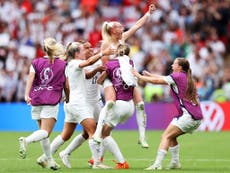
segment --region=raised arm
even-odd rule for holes
[[[139,79],[149,83],[158,84],[167,85],[167,83],[164,79],[164,76],[157,75],[153,75],[149,76],[149,75],[146,76],[142,75],[139,73],[134,69],[132,69],[132,73]]]
[[[149,16],[156,10],[156,6],[153,4],[152,3],[149,7],[148,13],[147,11],[144,16],[139,19],[129,30],[123,33],[122,40],[124,41],[135,33],[138,29],[142,27],[148,19]]]

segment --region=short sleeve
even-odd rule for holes
[[[32,64],[30,67],[30,71],[28,72],[32,73],[31,72],[35,73],[35,70]]]
[[[164,77],[165,82],[169,85],[175,85],[175,81],[173,79],[170,75]]]

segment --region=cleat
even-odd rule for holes
[[[95,160],[92,159],[88,160],[88,164],[91,168],[93,166],[94,162],[94,161]]]
[[[88,164],[91,168],[94,164],[94,160],[92,159],[91,159],[89,161],[88,159]],[[101,157],[100,160],[100,162],[103,162],[103,157]]]
[[[57,170],[61,168],[59,164],[57,164],[53,158],[49,158],[51,159],[47,159],[47,168],[54,170]]]
[[[170,162],[170,163],[167,167],[167,169],[180,169],[181,168],[181,164],[178,162]]]
[[[138,144],[140,144],[142,148],[149,148],[149,146],[145,138],[144,139],[140,139],[138,140]]]
[[[59,156],[61,160],[65,167],[70,168],[71,168],[71,164],[69,158],[69,154],[67,154],[63,151],[62,150],[59,154]]]
[[[41,155],[37,160],[37,164],[41,166],[43,168],[47,168],[48,164],[47,162],[47,158],[45,154]]]
[[[26,157],[26,142],[24,137],[21,137],[18,139],[19,143],[19,156],[23,159],[27,158]]]
[[[154,170],[162,170],[162,166],[157,164],[152,164],[152,165],[145,169],[143,169],[149,171]]]
[[[116,169],[129,169],[129,166],[127,162],[126,161],[123,163],[115,163],[117,164],[115,168]]]
[[[98,163],[100,164],[94,165],[93,164],[92,169],[111,169],[113,168],[102,163]]]

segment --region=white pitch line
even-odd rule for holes
[[[181,161],[186,162],[194,161],[201,162],[230,162],[230,159],[223,159],[219,158],[215,159],[201,158],[188,158],[184,159],[181,159]],[[154,161],[153,159],[141,158],[127,158],[127,160],[134,161]],[[23,159],[17,158],[0,158],[0,161],[16,160],[22,160],[20,161],[27,160],[33,160],[30,158]],[[84,161],[90,159],[88,158],[76,158],[72,157],[71,160],[75,160]],[[115,159],[107,158],[108,159],[105,158],[107,160],[113,160]],[[60,160],[58,157],[57,160]],[[164,160],[168,160],[170,159],[166,159]]]

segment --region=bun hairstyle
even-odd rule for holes
[[[55,39],[51,37],[46,38],[43,42],[43,48],[46,53],[51,60],[54,59],[55,56],[62,56],[64,53],[64,48],[62,44],[58,43],[57,43]]]
[[[75,52],[80,52],[80,47],[82,44],[83,43],[75,42],[70,42],[72,43],[68,43],[66,49],[65,54],[67,61],[71,61],[69,60],[74,59],[75,55]]]
[[[118,56],[122,56],[127,55],[128,56],[130,52],[130,48],[129,45],[125,44],[119,44],[117,50],[117,54]]]

